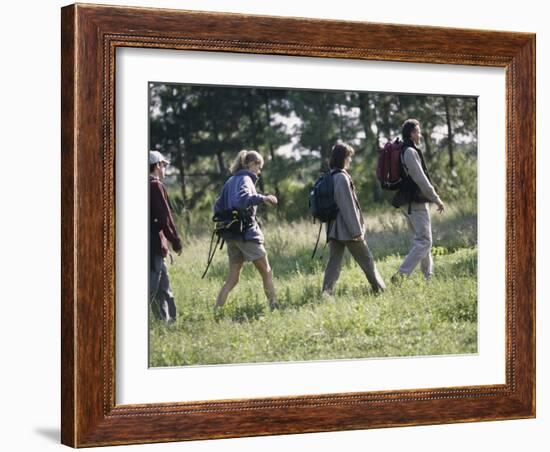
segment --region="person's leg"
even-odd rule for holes
[[[152,311],[154,315],[157,320],[161,320],[163,319],[159,303],[158,296],[160,284],[163,257],[159,255],[153,255],[151,258],[149,276],[149,302],[151,306]]]
[[[163,259],[162,263],[158,295],[158,298],[163,317],[167,321],[174,321],[176,317],[176,307],[174,298],[173,293],[170,286],[169,278],[166,265]]]
[[[429,210],[428,209],[427,222],[427,230],[424,232],[429,236],[430,248],[427,254],[420,262],[420,267],[423,274],[426,280],[430,279],[433,274],[433,259],[431,251],[432,237],[431,219]]]
[[[432,239],[430,219],[428,205],[425,205],[421,205],[412,209],[410,214],[406,213],[410,228],[413,233],[413,239],[411,248],[409,252],[397,272],[402,275],[410,275],[419,263],[431,253]]]
[[[365,240],[361,241],[347,241],[346,246],[355,260],[363,271],[375,293],[376,292],[380,292],[386,289],[385,283],[384,282],[376,267],[372,254]]]
[[[329,240],[329,257],[325,271],[322,291],[332,294],[334,290],[334,286],[338,279],[341,271],[342,264],[345,247],[343,243],[335,240]]]
[[[230,260],[228,274],[224,284],[221,289],[217,297],[215,307],[218,308],[224,305],[231,290],[236,286],[239,281],[241,270],[244,262],[231,262]]]
[[[433,258],[431,253],[430,251],[425,258],[421,260],[420,265],[421,270],[426,280],[429,280],[433,274]]]
[[[270,308],[274,309],[278,307],[277,304],[275,289],[274,287],[272,270],[269,263],[267,256],[254,260],[253,263],[259,272],[262,278],[264,291],[268,301]]]

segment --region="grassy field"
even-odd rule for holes
[[[468,206],[450,206],[444,215],[433,213],[435,276],[427,283],[418,272],[398,286],[389,283],[408,249],[410,238],[403,218],[395,211],[369,215],[367,219],[367,239],[389,290],[375,297],[361,271],[348,253],[334,296],[321,296],[320,289],[329,249],[323,252],[322,258],[310,259],[318,227],[310,222],[287,224],[265,223],[266,247],[273,270],[280,309],[270,313],[262,288],[260,276],[250,263],[245,266],[239,284],[231,294],[226,305],[216,314],[213,309],[216,296],[225,278],[227,263],[225,248],[218,252],[206,278],[202,279],[211,232],[185,237],[184,252],[168,267],[178,310],[177,321],[167,326],[150,316],[149,357],[150,367],[163,366],[340,359],[475,353],[477,349],[477,230],[475,210]]]

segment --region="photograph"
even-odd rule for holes
[[[536,86],[537,36],[528,21],[521,33],[504,21],[491,28],[475,22],[421,21],[426,9],[398,8],[391,16],[323,16],[246,14],[192,10],[76,4],[61,9],[61,67],[60,252],[61,335],[59,351],[61,442],[71,448],[285,435],[322,432],[329,441],[339,431],[368,429],[371,439],[390,428],[535,418],[537,413],[536,308]],[[439,427],[444,442],[464,448],[447,436],[457,426]],[[421,444],[442,443],[431,436]]]
[[[188,84],[152,80],[148,84],[148,149],[139,149],[148,160],[149,199],[148,366],[163,367],[477,354],[478,342],[478,96],[334,90]]]

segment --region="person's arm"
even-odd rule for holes
[[[363,228],[359,217],[357,213],[356,206],[349,180],[345,174],[341,173],[338,173],[333,176],[334,188],[334,199],[337,205],[347,228],[353,238],[362,237],[363,235]]]
[[[236,207],[242,210],[246,209],[251,206],[255,206],[260,204],[264,202],[266,196],[257,193],[253,182],[251,178],[245,175],[242,179],[239,189],[238,198]]]
[[[155,219],[158,229],[162,231],[167,240],[170,241],[175,252],[181,251],[182,246],[172,217],[165,187],[160,182],[150,183],[150,202],[151,216]]]
[[[412,148],[408,148],[404,153],[403,160],[409,175],[418,186],[425,197],[439,206],[442,202],[435,189],[428,179],[422,168],[421,160],[417,152]]]
[[[222,190],[222,191],[215,201],[213,208],[213,212],[214,214],[218,213],[222,211],[223,202],[224,192],[226,190]]]

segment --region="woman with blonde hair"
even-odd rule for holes
[[[272,272],[264,245],[264,237],[256,218],[257,206],[263,203],[274,206],[278,201],[274,195],[262,195],[257,193],[255,186],[263,168],[264,160],[258,152],[253,150],[241,150],[237,156],[231,167],[232,176],[225,182],[221,193],[214,204],[214,215],[222,215],[226,212],[239,212],[243,227],[241,232],[226,237],[229,268],[225,282],[218,294],[215,307],[218,308],[224,305],[231,290],[237,285],[244,262],[250,261],[255,265],[262,278],[264,290],[271,310],[277,308],[277,304]]]

